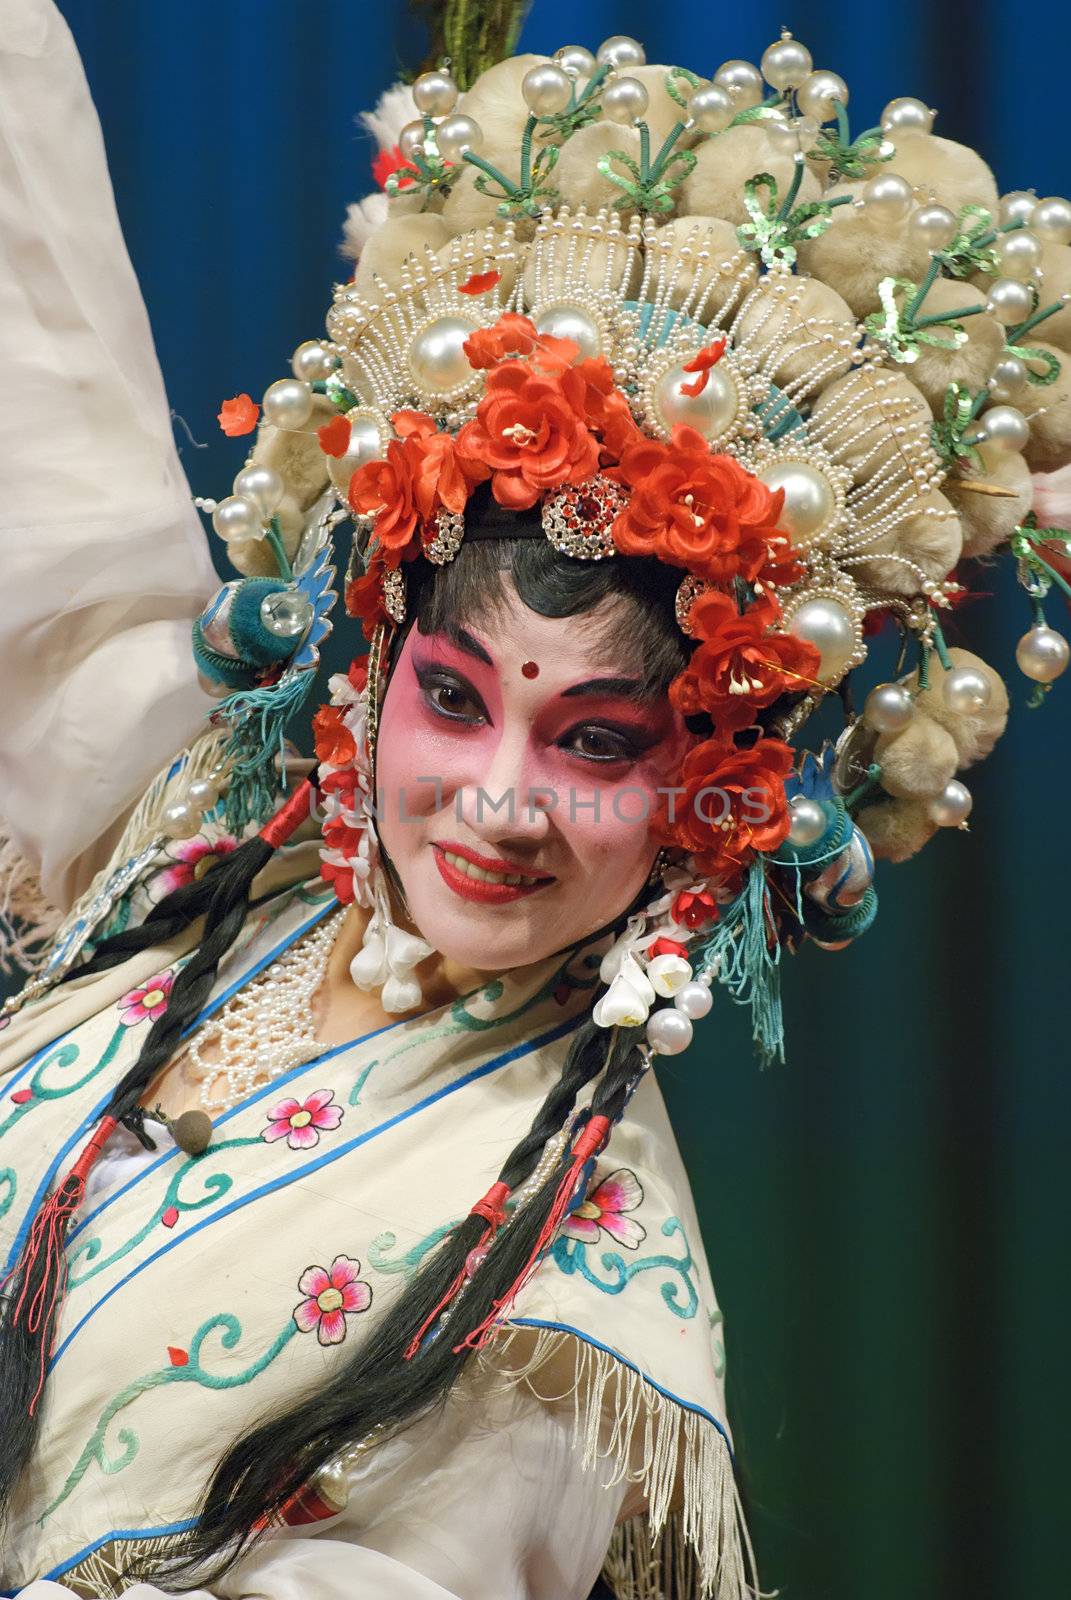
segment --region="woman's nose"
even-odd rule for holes
[[[455,814],[477,835],[488,842],[503,843],[509,839],[536,844],[546,837],[552,826],[551,817],[558,798],[549,786],[540,782],[525,739],[504,734],[496,747],[489,766],[477,778],[458,787],[454,799]]]

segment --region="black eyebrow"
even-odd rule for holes
[[[615,695],[633,700],[640,700],[650,698],[642,679],[627,677],[604,677],[591,679],[569,687],[562,691],[561,698],[581,696],[588,694],[604,694]]]
[[[490,655],[472,634],[462,626],[447,624],[443,630],[451,641],[462,651],[471,655],[486,665],[493,667],[494,661]]]

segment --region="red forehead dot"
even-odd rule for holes
[[[521,669],[522,673],[526,678],[533,679],[539,675],[539,665],[533,661],[525,661],[522,665]]]

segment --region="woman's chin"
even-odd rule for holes
[[[482,903],[465,899],[444,887],[425,896],[408,896],[414,919],[424,939],[449,960],[477,971],[500,972],[541,960],[572,943],[570,931],[551,907],[537,909],[532,903],[541,892],[505,903]]]

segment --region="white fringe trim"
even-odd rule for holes
[[[62,913],[48,901],[41,888],[37,874],[10,836],[4,823],[0,819],[0,973],[11,974],[17,971],[29,975],[36,969],[62,920]]]
[[[150,1558],[162,1558],[175,1551],[180,1536],[172,1534],[124,1540],[111,1540],[79,1561],[75,1567],[62,1574],[59,1581],[77,1593],[100,1600],[111,1600],[129,1591],[131,1584],[131,1567]]]
[[[483,1351],[480,1360],[508,1386],[523,1380],[543,1401],[573,1399],[573,1440],[587,1471],[606,1461],[612,1468],[606,1488],[624,1482],[641,1484],[647,1501],[647,1513],[616,1528],[602,1575],[620,1600],[756,1600],[755,1563],[725,1437],[710,1419],[665,1396],[654,1384],[614,1355],[567,1331],[509,1326]],[[574,1356],[574,1374],[570,1388],[561,1395],[546,1395],[531,1380],[567,1344]],[[537,1333],[532,1354],[522,1366],[494,1360]]]

